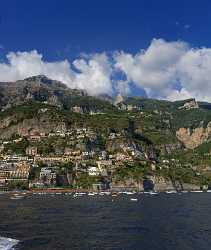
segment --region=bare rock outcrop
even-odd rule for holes
[[[34,118],[32,119],[25,119],[16,123],[13,121],[9,125],[9,120],[3,120],[0,124],[0,138],[3,139],[10,138],[12,135],[17,134],[21,136],[26,136],[31,135],[37,133],[47,133],[59,131],[66,131],[67,129],[65,122],[61,121],[54,121],[53,124],[51,120]]]
[[[193,129],[189,128],[180,128],[180,129],[176,131],[176,135],[179,140],[184,144],[186,148],[191,149],[193,149],[197,147],[203,143],[209,140],[209,139],[211,135],[211,123],[208,123],[207,127],[206,128],[202,127],[198,127]]]

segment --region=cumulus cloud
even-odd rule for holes
[[[134,55],[123,53],[125,52],[116,53],[115,58],[115,67],[122,71],[126,74],[128,81],[133,82],[138,86],[143,88],[149,96],[165,97],[170,90],[171,90],[173,85],[177,83],[176,70],[176,66],[181,57],[185,54],[188,48],[187,44],[183,42],[176,42],[168,43],[161,39],[154,39],[151,44],[147,50],[143,50],[133,56]]]
[[[188,44],[182,41],[168,42],[162,39],[154,39],[146,50],[143,50],[134,55],[129,54],[122,52],[115,54],[115,66],[126,74],[128,82],[132,81],[138,86],[144,89],[148,95],[148,96],[172,100],[184,99],[193,97],[199,100],[211,101],[211,49],[207,48],[200,48],[196,49],[190,48]]]
[[[103,54],[97,54],[93,55],[90,57],[88,57],[88,61],[84,59],[78,59],[73,62],[74,67],[81,73],[76,73],[73,81],[75,85],[79,88],[85,89],[90,93],[94,95],[107,93],[108,94],[112,94],[112,82],[111,77],[112,71],[112,67],[108,57],[105,53],[101,53]]]
[[[95,54],[91,55],[87,58],[83,58],[75,60],[71,63],[67,60],[55,62],[48,62],[44,61],[42,55],[35,50],[28,52],[18,52],[16,53],[12,52],[7,55],[8,63],[0,63],[0,81],[13,81],[21,79],[34,75],[38,75],[42,74],[48,76],[48,77],[65,83],[71,88],[76,88],[85,89],[91,95],[96,95],[106,93],[112,94],[112,83],[110,75],[112,72],[108,57],[104,54]]]
[[[43,74],[53,79],[61,81],[65,83],[71,88],[77,88],[84,89],[91,95],[122,93],[124,95],[131,93],[131,89],[134,84],[139,88],[145,91],[148,96],[152,97],[172,100],[185,99],[193,97],[198,100],[211,101],[211,48],[191,48],[190,45],[182,41],[178,41],[168,42],[162,39],[153,39],[147,49],[138,51],[135,55],[121,51],[114,52],[111,56],[105,53],[100,53],[88,55],[84,54],[72,61],[65,60],[61,61],[49,62],[44,60],[42,55],[35,50],[27,52],[12,52],[7,55],[7,62],[0,63],[0,81],[13,81],[25,78],[34,75]]]

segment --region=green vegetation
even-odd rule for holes
[[[25,155],[26,148],[29,146],[29,143],[27,139],[25,138],[24,138],[19,142],[14,142],[14,141],[5,145],[4,147],[4,151],[2,152],[6,153],[19,154]]]
[[[204,143],[193,150],[187,150],[181,145],[178,150],[174,145],[180,144],[175,134],[177,130],[182,127],[193,129],[200,126],[206,127],[211,120],[211,105],[204,103],[199,103],[199,108],[195,108],[188,110],[180,109],[187,101],[172,102],[135,97],[126,98],[124,105],[132,105],[135,107],[133,111],[119,110],[109,102],[93,97],[78,94],[71,96],[56,92],[61,103],[60,107],[47,104],[43,102],[49,93],[45,92],[36,95],[34,100],[8,109],[0,113],[0,120],[4,121],[7,126],[0,129],[0,135],[7,130],[15,131],[17,124],[23,126],[25,121],[33,120],[26,129],[33,131],[33,126],[37,128],[45,127],[47,131],[56,132],[62,123],[70,130],[84,127],[91,128],[95,134],[93,138],[83,137],[78,139],[76,135],[63,137],[61,136],[55,136],[43,138],[39,141],[30,141],[25,138],[21,141],[16,141],[20,135],[12,134],[10,139],[10,143],[4,144],[3,153],[20,154],[24,155],[28,146],[33,146],[37,148],[38,153],[42,156],[48,156],[63,155],[66,149],[75,150],[100,152],[105,150],[110,154],[114,154],[120,152],[124,152],[123,147],[134,145],[142,154],[137,161],[135,157],[133,164],[124,164],[124,166],[117,168],[114,174],[116,180],[126,181],[129,177],[137,181],[142,180],[148,174],[162,176],[175,182],[184,182],[196,184],[211,183],[211,178],[208,173],[204,173],[203,170],[206,166],[211,166],[211,142]],[[78,177],[77,185],[84,188],[90,188],[98,179],[82,173]],[[73,162],[59,167],[58,175],[65,175],[68,173],[73,173]],[[162,163],[162,159],[176,159],[180,164],[171,163],[167,168]],[[34,168],[30,174],[30,179],[36,179],[39,174],[39,168]],[[84,113],[75,113],[71,111],[74,106],[78,106],[82,109]],[[158,167],[152,172],[150,163],[152,159]],[[120,134],[114,139],[109,138],[110,133]],[[169,152],[162,149],[169,145]],[[145,158],[146,164],[140,162]],[[92,110],[96,114],[89,114]],[[127,155],[132,156],[131,151]],[[21,184],[16,183],[17,187]],[[95,160],[98,159],[96,155]]]
[[[7,186],[9,190],[27,190],[28,188],[28,183],[27,181],[23,181],[19,180],[21,181],[17,180],[13,180],[15,181],[11,181],[7,184],[9,185]]]

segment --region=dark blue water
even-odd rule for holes
[[[161,194],[154,196],[140,195],[138,203],[130,201],[131,196],[124,196],[118,197],[113,203],[110,197],[83,197],[75,199],[68,196],[60,195],[53,197],[49,195],[43,196],[32,196],[22,200],[10,200],[7,195],[0,195],[0,236],[7,237],[20,240],[20,244],[16,245],[16,249],[37,250],[101,249],[107,249],[121,250],[125,249],[158,250],[211,250],[211,193],[191,193],[187,194]]]

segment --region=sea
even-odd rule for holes
[[[113,198],[110,196],[90,196],[74,197],[70,195],[59,194],[33,195],[28,196],[24,199],[11,200],[9,194],[0,194],[0,250],[72,250],[78,249],[91,250],[176,250],[211,250],[211,193],[173,193],[169,194],[165,193],[161,193],[157,195],[144,194],[128,195],[123,194]]]

